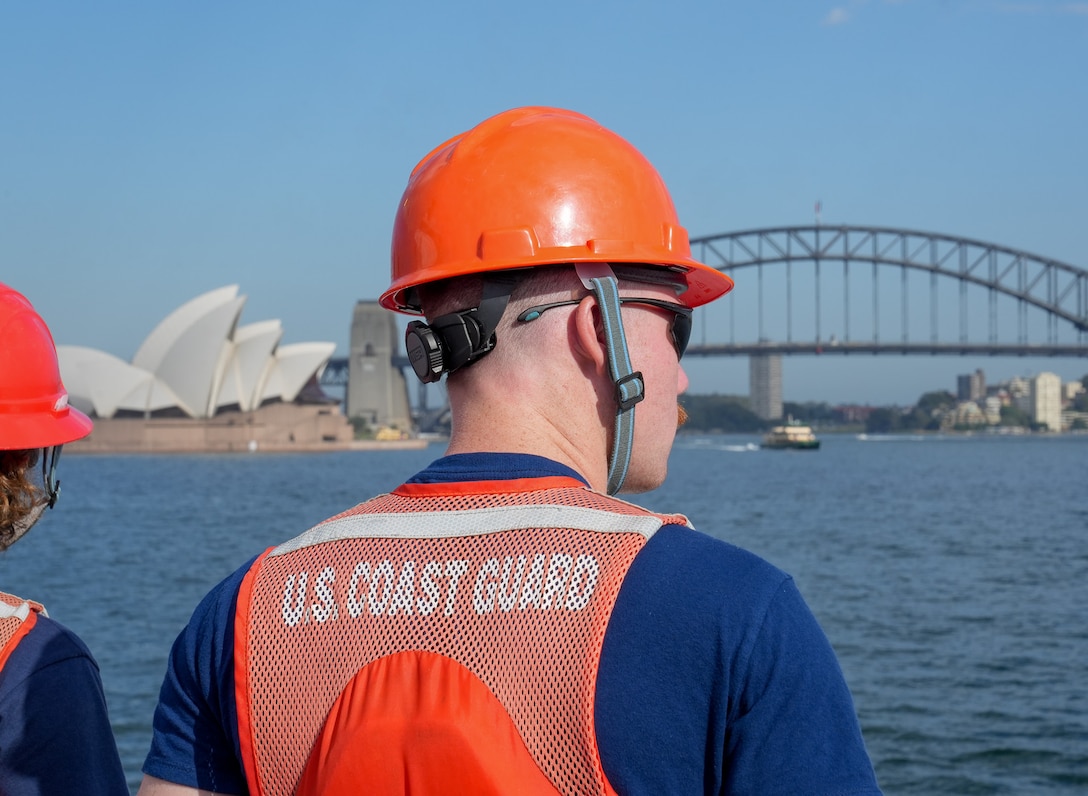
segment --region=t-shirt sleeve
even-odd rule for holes
[[[0,792],[13,796],[44,794],[92,796],[99,794],[129,794],[109,719],[98,667],[82,642],[64,627],[39,616],[38,623],[16,648],[4,669],[3,685],[0,689]]]
[[[753,640],[747,659],[740,661],[738,688],[725,736],[725,793],[803,793],[856,794],[880,792],[863,742],[852,699],[832,647],[792,580],[782,581]]]
[[[234,618],[238,589],[251,561],[223,581],[203,599],[172,647],[154,716],[152,742],[143,767],[144,773],[170,782],[223,794],[244,794],[248,789],[240,761],[233,669]]]
[[[665,526],[649,540],[632,564],[613,609],[602,647],[595,700],[595,723],[602,764],[613,786],[622,793],[879,794],[872,767],[863,743],[852,700],[831,646],[790,576],[747,551],[681,526]]]

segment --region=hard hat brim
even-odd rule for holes
[[[24,450],[50,447],[66,444],[86,437],[93,430],[93,421],[86,415],[73,407],[68,407],[61,414],[41,413],[10,415],[0,421],[0,447],[4,450]]]

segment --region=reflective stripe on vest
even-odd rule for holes
[[[235,632],[235,678],[243,759],[251,793],[273,795],[310,792],[336,793],[333,782],[353,782],[356,789],[425,792],[613,793],[601,768],[593,721],[593,701],[601,646],[618,590],[635,555],[663,523],[687,523],[684,517],[659,515],[586,489],[574,479],[552,478],[500,483],[409,485],[356,507],[270,552],[256,562],[242,583]]]
[[[5,665],[8,659],[21,640],[35,626],[38,613],[47,615],[43,606],[39,603],[24,600],[16,596],[0,592],[0,670]]]

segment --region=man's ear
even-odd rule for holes
[[[573,347],[577,358],[588,361],[597,372],[604,372],[608,370],[607,349],[602,319],[594,297],[586,296],[574,310],[572,324]]]

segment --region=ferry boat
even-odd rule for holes
[[[769,449],[784,449],[815,450],[819,448],[821,442],[815,435],[810,427],[790,421],[785,425],[773,427],[763,438],[762,447]]]

